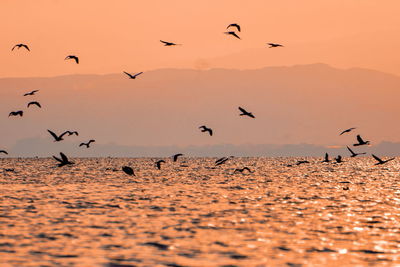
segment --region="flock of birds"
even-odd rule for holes
[[[241,26],[235,22],[227,26],[225,34],[241,40],[239,34],[241,31]],[[51,130],[47,130],[54,139],[54,142],[59,142],[64,140],[63,137],[66,136],[79,135],[77,131],[66,131],[58,135]],[[64,153],[60,152],[60,157],[52,156],[58,162],[57,166],[60,167],[73,164]],[[354,147],[369,145],[371,141],[366,141],[359,135],[357,135],[357,143],[353,144]],[[223,157],[216,160],[214,165],[218,166],[224,164],[234,156]],[[246,116],[255,119],[255,116],[250,112],[239,106],[240,116]],[[384,160],[372,154],[372,157],[378,162],[374,165],[381,165],[386,163],[395,159],[395,158]],[[121,170],[128,175],[135,176],[134,170],[128,166],[123,166]],[[203,132],[207,133],[211,136],[213,136],[213,130],[205,125],[203,125],[198,128]],[[15,48],[19,49],[23,48],[30,52],[30,49],[28,45],[21,43],[15,45],[12,49],[13,52]],[[24,112],[22,109],[17,111],[13,111],[9,113],[9,117],[14,116],[18,116],[23,117]],[[64,60],[73,60],[77,64],[79,64],[79,57],[75,55],[67,55]],[[247,167],[234,169],[234,173],[238,172],[243,173],[246,171],[250,173],[255,172]],[[127,75],[131,79],[135,79],[140,75],[144,73],[142,72],[132,74],[124,71],[123,73]],[[160,40],[161,43],[165,46],[174,46],[183,45],[172,42]],[[83,147],[90,148],[91,143],[96,141],[92,139],[87,142],[80,143],[79,147]],[[351,153],[351,157],[355,157],[367,153],[360,153],[354,152],[351,148],[347,146],[348,151]],[[162,165],[167,162],[164,160],[159,160],[155,162],[155,167],[160,170]],[[32,101],[27,104],[27,107],[34,106],[41,108],[41,104],[36,101]],[[271,48],[284,47],[282,44],[274,43],[266,43]],[[334,160],[335,164],[344,162],[342,156],[338,155]],[[329,159],[328,153],[326,153],[322,162],[328,163],[334,161]],[[180,156],[184,154],[179,153],[172,156],[173,162],[176,162]],[[40,90],[34,90],[23,95],[25,96],[30,96],[34,95]],[[350,132],[357,128],[353,127],[345,130],[340,133],[340,135]],[[310,162],[306,160],[299,160],[295,165],[305,164]],[[8,152],[4,150],[0,150],[0,154],[2,153],[8,155]],[[288,167],[292,167],[294,165],[289,164]]]

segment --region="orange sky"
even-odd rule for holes
[[[288,65],[321,62],[340,67],[366,67],[400,75],[400,34],[400,0],[281,0],[277,1],[263,0],[240,1],[236,0],[148,0],[144,1],[124,0],[107,1],[101,0],[17,0],[1,0],[0,5],[0,22],[2,26],[0,48],[0,77],[45,76],[80,73],[112,73],[124,71],[133,72],[168,67],[202,68],[221,67],[244,69],[275,65]],[[228,24],[236,22],[242,26],[241,41],[222,34]],[[33,52],[28,53],[22,50],[11,52],[13,45],[20,42],[29,44]],[[79,65],[63,60],[68,54],[77,54],[82,61]],[[164,47],[159,43],[161,39],[185,44],[179,47]],[[265,42],[276,42],[284,44],[285,48],[267,49]]]

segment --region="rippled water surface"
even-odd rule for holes
[[[168,159],[160,171],[154,167],[154,159],[73,159],[76,165],[57,168],[53,159],[0,159],[0,266],[234,266],[400,266],[400,163],[399,158],[382,166],[374,166],[374,160],[369,158],[348,159],[344,164],[320,163],[318,159],[309,158],[310,164],[290,167],[298,159],[290,158],[235,158],[220,166],[214,167],[215,158],[181,158],[177,164]],[[136,177],[129,177],[120,170],[123,165],[131,166],[136,171]],[[233,169],[248,166],[254,173],[233,173]]]

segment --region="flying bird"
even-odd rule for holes
[[[24,94],[23,96],[25,96],[36,95],[34,94],[40,90],[34,90],[30,92]]]
[[[122,172],[123,170],[127,175],[134,176],[135,176],[135,174],[132,168],[128,166],[123,166],[122,168]]]
[[[269,44],[269,48],[281,47],[285,47],[283,45],[275,43],[267,43],[268,46]]]
[[[33,101],[31,102],[29,102],[27,106],[28,108],[32,105],[35,105],[39,107],[40,109],[41,107],[41,106],[39,102]]]
[[[339,155],[335,158],[335,161],[338,163],[342,163],[343,162],[342,157],[343,156]]]
[[[223,33],[225,33],[225,34],[234,36],[235,37],[239,39],[242,39],[233,31],[228,31]]]
[[[329,156],[328,153],[325,153],[325,156],[323,161],[321,162],[326,162],[326,163],[330,162]]]
[[[22,44],[17,44],[12,48],[12,52],[16,47],[19,49],[22,47],[29,51],[30,51],[29,47],[25,44],[24,44],[20,43]]]
[[[207,127],[203,125],[204,126],[200,126],[199,129],[201,129],[201,132],[208,132],[211,137],[213,134],[213,130],[212,129]]]
[[[135,78],[144,72],[141,72],[134,74],[133,75],[124,71],[123,73],[124,73],[129,76],[130,79],[137,79]]]
[[[79,147],[84,146],[86,146],[86,148],[89,148],[91,143],[95,142],[96,141],[92,139],[90,140],[86,143],[81,143],[79,146]]]
[[[165,163],[165,161],[163,160],[159,160],[155,163],[156,165],[156,166],[160,171],[161,167],[161,163]]]
[[[244,108],[240,107],[237,108],[243,113],[239,114],[241,116],[248,116],[252,118],[256,118],[255,117],[251,112],[247,112]]]
[[[358,143],[352,145],[354,146],[369,145],[370,143],[370,141],[364,141],[359,134],[358,136],[357,134],[357,139]]]
[[[241,29],[240,25],[239,25],[235,23],[231,23],[233,24],[229,24],[227,27],[228,30],[230,27],[235,27],[240,33]]]
[[[341,132],[340,135],[344,135],[342,134],[350,132],[353,130],[357,128],[353,127],[348,129],[347,129]]]
[[[51,130],[47,130],[51,135],[54,139],[54,142],[58,142],[64,140],[63,137],[66,133],[67,135],[67,132],[65,132],[59,135],[59,136],[52,131]]]
[[[182,44],[178,44],[171,42],[169,42],[161,40],[159,41],[165,45],[163,46],[173,46],[180,45]]]
[[[253,173],[253,171],[251,171],[248,167],[244,167],[242,168],[238,168],[234,170],[234,173],[238,172],[243,173],[246,169],[249,173]]]
[[[356,156],[365,154],[367,153],[355,153],[352,149],[347,146],[347,148],[351,154],[351,157],[356,157]]]
[[[4,154],[8,155],[8,152],[4,150],[0,150],[0,153],[4,153]]]
[[[297,161],[296,165],[306,164],[307,163],[311,163],[309,161],[305,160],[301,160]]]
[[[74,135],[75,133],[76,136],[80,136],[79,135],[77,131],[67,131],[65,132],[69,135],[68,136]]]
[[[175,162],[179,159],[177,158],[184,155],[180,153],[179,153],[172,156],[173,157],[173,161]]]
[[[60,152],[61,159],[55,156],[52,157],[59,162],[58,167],[62,167],[66,165],[71,165],[75,163],[71,162],[70,162],[66,155],[64,153]]]
[[[23,111],[14,111],[10,112],[8,117],[13,116],[18,116],[22,117],[23,115]]]
[[[77,56],[73,55],[69,55],[63,60],[70,60],[71,59],[75,60],[76,64],[79,64],[79,58]]]
[[[381,165],[386,163],[395,159],[396,158],[392,158],[385,160],[383,160],[373,154],[372,153],[373,158],[378,161],[375,165]]]
[[[215,161],[215,165],[218,166],[223,164],[230,159],[234,157],[232,156],[228,157],[224,157],[220,158]]]

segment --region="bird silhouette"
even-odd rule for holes
[[[396,158],[392,158],[385,160],[383,160],[376,156],[377,155],[372,154],[373,158],[378,161],[375,165],[381,165],[386,163],[395,159]]]
[[[74,162],[70,162],[66,155],[64,153],[60,152],[61,159],[55,156],[52,157],[59,162],[58,167],[62,167],[66,165],[70,165],[74,164]]]
[[[41,107],[40,103],[36,101],[31,101],[33,102],[29,102],[27,106],[28,108],[32,105],[35,105],[39,107],[40,109]]]
[[[325,153],[325,156],[323,161],[321,162],[326,162],[326,163],[330,162],[329,156],[328,153]]]
[[[156,166],[160,171],[161,168],[161,163],[165,163],[165,161],[163,160],[157,160],[159,161],[155,162]]]
[[[275,43],[267,43],[269,46],[269,48],[281,47],[285,47],[283,45]]]
[[[370,143],[370,141],[364,141],[359,134],[358,136],[357,134],[357,139],[358,143],[352,145],[354,146],[369,145]]]
[[[207,127],[203,125],[204,126],[200,126],[199,129],[201,129],[201,132],[208,132],[211,137],[213,134],[213,130],[212,129]]]
[[[240,32],[241,32],[241,28],[240,25],[236,24],[237,23],[231,23],[233,24],[229,24],[227,27],[228,30],[230,27],[234,27]]]
[[[230,159],[234,157],[232,156],[228,157],[224,157],[220,158],[215,161],[215,165],[217,166],[221,165],[225,163]]]
[[[25,96],[36,95],[34,94],[40,90],[34,90],[30,92],[24,94],[23,96]]]
[[[355,153],[352,149],[347,146],[347,148],[351,154],[351,157],[356,157],[356,156],[365,154],[367,153]]]
[[[241,116],[247,116],[252,118],[256,118],[255,117],[251,112],[247,112],[244,108],[240,107],[237,108],[243,113],[239,114]]]
[[[307,163],[311,163],[309,161],[305,160],[301,160],[297,161],[296,165],[306,164]]]
[[[233,31],[228,31],[223,33],[225,33],[225,34],[233,36],[239,39],[242,39]]]
[[[179,153],[172,156],[173,157],[173,161],[175,162],[179,159],[177,158],[184,155],[180,153]]]
[[[243,173],[246,169],[249,173],[253,173],[253,171],[251,171],[248,167],[245,167],[241,168],[236,168],[234,171],[234,173],[238,172]]]
[[[22,47],[29,51],[30,51],[29,47],[25,44],[19,43],[21,44],[17,44],[12,48],[11,52],[12,51],[16,48],[20,49]]]
[[[4,153],[4,154],[8,155],[8,152],[4,150],[0,150],[0,153]]]
[[[23,115],[23,111],[14,111],[10,112],[8,117],[13,116],[18,116],[22,117]]]
[[[343,156],[339,155],[335,158],[336,163],[342,163],[343,161],[342,157]]]
[[[144,72],[141,72],[134,74],[133,75],[124,71],[123,73],[124,73],[129,76],[130,79],[137,79],[135,78]]]
[[[47,130],[51,135],[54,139],[55,142],[58,142],[64,140],[63,137],[66,133],[67,135],[67,132],[63,132],[62,134],[58,135],[53,132],[54,131],[48,130]]]
[[[123,170],[127,175],[134,176],[135,176],[135,174],[132,168],[128,166],[123,166],[122,168],[122,172]]]
[[[76,134],[74,135],[79,136],[79,133],[76,131],[67,131],[66,132],[68,135],[69,136]]]
[[[342,134],[350,132],[353,130],[357,128],[353,127],[348,129],[347,129],[341,132],[340,135],[344,135]]]
[[[182,44],[178,44],[171,42],[169,42],[161,40],[159,41],[165,45],[163,46],[173,46],[180,45]]]
[[[79,147],[84,146],[86,146],[86,148],[89,148],[91,143],[95,142],[96,141],[92,139],[90,140],[86,143],[84,143],[82,142],[79,146]]]
[[[73,55],[69,55],[63,60],[70,60],[71,59],[75,60],[76,64],[79,64],[79,58],[77,56]]]

